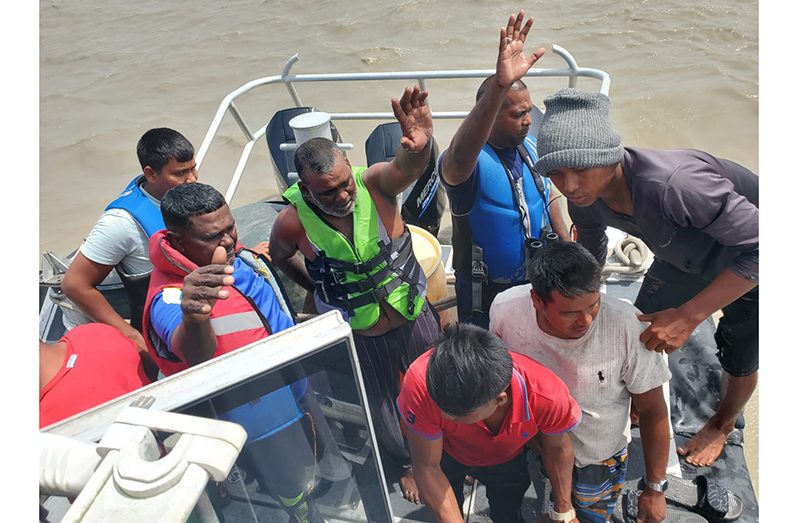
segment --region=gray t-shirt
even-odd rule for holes
[[[575,462],[579,467],[600,463],[623,449],[631,441],[629,415],[631,394],[642,394],[667,382],[671,376],[666,359],[659,353],[648,351],[639,339],[639,335],[649,325],[637,319],[637,309],[631,304],[602,294],[600,310],[587,333],[578,339],[562,339],[547,334],[539,328],[530,293],[531,285],[527,284],[504,291],[497,296],[490,310],[490,330],[499,336],[510,350],[527,355],[551,370],[564,382],[582,410],[582,422],[571,431]]]
[[[569,213],[577,231],[578,239],[603,265],[607,252],[607,239],[604,233],[607,226],[615,227],[643,240],[657,258],[684,272],[698,275],[709,283],[728,267],[736,274],[758,284],[758,177],[748,169],[728,160],[720,159],[701,151],[684,149],[678,150],[657,150],[626,147],[621,164],[633,201],[633,216],[615,213],[600,199],[587,208],[569,204]]]
[[[79,250],[89,260],[99,264],[114,266],[117,271],[129,276],[136,276],[150,273],[153,269],[149,259],[149,237],[128,211],[116,208],[104,212],[92,228]],[[68,299],[69,306],[62,306],[63,321],[67,331],[77,326],[94,321]],[[160,202],[147,192],[142,185],[142,192],[155,204],[160,208]],[[113,271],[105,278],[104,283],[113,280]]]
[[[149,238],[144,230],[138,224],[128,211],[121,209],[110,209],[103,214],[95,224],[79,249],[87,259],[99,264],[114,266],[118,270],[129,276],[135,276],[149,273],[153,269],[149,259]],[[160,201],[152,197],[142,186],[142,192],[156,205],[160,208]]]

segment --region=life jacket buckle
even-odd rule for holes
[[[339,271],[332,268],[328,273],[332,281],[333,285],[342,285],[345,281],[346,275],[343,271]]]

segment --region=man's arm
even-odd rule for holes
[[[400,100],[392,99],[391,103],[394,114],[402,130],[401,147],[391,162],[380,162],[370,167],[363,175],[364,184],[375,188],[388,198],[394,198],[400,194],[423,174],[429,162],[433,127],[431,114],[426,103],[428,91],[421,91],[416,85],[413,89],[406,88]]]
[[[545,470],[551,483],[554,506],[554,510],[561,513],[567,512],[573,508],[571,501],[572,479],[574,461],[573,450],[570,437],[567,433],[548,435],[541,432],[536,436],[539,442]],[[570,521],[577,523],[576,517]]]
[[[499,50],[496,69],[496,74],[487,91],[470,112],[461,125],[453,138],[449,148],[442,159],[441,174],[445,182],[451,186],[459,185],[468,179],[475,168],[480,150],[488,140],[494,123],[504,100],[513,83],[524,76],[531,67],[544,53],[546,49],[540,48],[525,58],[524,53],[524,43],[534,21],[532,16],[523,25],[524,11],[522,10],[516,15],[510,16],[506,28],[501,28]]]
[[[591,210],[579,207],[569,203],[567,203],[567,210],[575,228],[576,241],[587,249],[595,258],[601,267],[605,266],[608,250],[608,239],[606,233],[607,226],[600,221]]]
[[[642,333],[641,339],[649,350],[663,351],[670,353],[682,346],[696,327],[713,313],[728,305],[758,285],[758,255],[759,233],[758,208],[744,196],[736,192],[734,185],[706,163],[684,165],[672,175],[663,195],[662,205],[665,216],[679,226],[695,228],[715,239],[720,245],[738,247],[741,251],[732,262],[731,266],[724,270],[700,293],[676,309],[669,309],[638,317],[643,321],[650,321],[651,325]]]
[[[142,335],[118,314],[102,294],[96,287],[108,276],[114,266],[97,263],[85,257],[79,250],[76,256],[70,265],[62,281],[61,288],[66,296],[94,321],[114,327],[134,342],[140,352],[147,352],[146,345]]]
[[[214,252],[211,264],[194,270],[184,278],[181,302],[182,320],[171,336],[170,348],[173,353],[190,366],[196,365],[212,358],[217,349],[216,336],[210,323],[210,314],[217,300],[229,297],[230,291],[222,288],[234,284],[233,267],[225,264],[226,252],[224,247],[218,246]]]
[[[402,430],[409,444],[414,476],[419,488],[419,492],[423,502],[433,513],[437,521],[441,523],[463,523],[463,518],[451,485],[440,467],[443,439],[428,440],[417,434],[411,429],[406,426],[406,421],[402,419]]]
[[[552,230],[557,234],[560,240],[565,241],[571,241],[571,237],[565,222],[559,202],[561,195],[555,193],[553,186],[549,190],[549,214],[551,221]]]
[[[631,395],[635,405],[638,409],[640,417],[639,424],[646,470],[646,476],[650,482],[657,482],[665,479],[668,458],[669,440],[669,423],[667,418],[668,414],[661,385],[644,393]],[[666,516],[666,508],[665,495],[646,487],[640,497],[638,516],[638,520],[647,523],[656,523],[664,520]]]
[[[640,336],[640,340],[645,344],[647,349],[670,354],[682,346],[698,325],[715,312],[726,306],[756,287],[757,284],[736,274],[730,269],[726,269],[701,292],[678,308],[672,308],[650,314],[637,315],[640,321],[648,321],[652,323]]]
[[[314,291],[314,282],[310,277],[300,257],[298,246],[298,238],[305,233],[296,210],[293,206],[288,206],[279,213],[272,227],[269,243],[269,252],[272,263],[293,281],[310,291]]]

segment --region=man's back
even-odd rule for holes
[[[647,351],[638,338],[647,325],[637,320],[637,311],[632,305],[612,297],[601,295],[601,308],[586,334],[576,339],[563,339],[547,334],[539,328],[530,294],[531,284],[510,289],[498,295],[491,310],[491,330],[507,344],[508,349],[531,357],[555,373],[565,384],[582,409],[582,423],[571,432],[577,467],[600,462],[624,448],[630,439],[628,421],[630,395],[643,393],[667,382],[670,377],[666,362],[660,354]]]
[[[96,322],[75,327],[57,343],[64,344],[65,355],[59,367],[40,389],[40,427],[46,426],[132,391],[151,383],[145,373],[141,358],[134,343],[112,327]],[[46,346],[44,350],[54,350]]]
[[[745,168],[727,160],[719,159],[701,151],[689,150],[658,150],[626,147],[621,165],[630,191],[634,208],[632,217],[615,213],[601,200],[586,208],[569,203],[569,212],[577,229],[579,239],[602,264],[606,253],[605,226],[613,226],[643,239],[656,256],[684,272],[699,275],[709,281],[729,266],[738,266],[739,273],[754,274],[757,268],[755,253],[758,247],[758,177]]]
[[[569,395],[561,380],[538,363],[518,354],[511,354],[513,361],[513,373],[509,388],[512,405],[498,434],[491,434],[482,422],[472,424],[458,423],[445,416],[429,395],[426,384],[427,367],[431,351],[427,351],[416,359],[407,371],[400,395],[396,400],[408,427],[429,440],[443,438],[443,449],[466,465],[485,466],[501,463],[518,455],[524,447],[525,443],[539,431],[548,434],[555,434],[569,430],[580,421],[578,408]]]

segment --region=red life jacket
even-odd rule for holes
[[[190,366],[169,352],[165,343],[151,327],[150,320],[150,312],[153,299],[166,287],[173,287],[182,289],[184,277],[199,267],[172,247],[166,238],[165,229],[152,235],[150,242],[150,258],[153,268],[145,304],[142,325],[143,336],[150,354],[164,375],[168,376],[186,369]],[[224,288],[231,292],[227,299],[217,300],[210,314],[211,325],[216,335],[217,349],[212,357],[216,357],[267,337],[271,332],[271,328],[250,297],[246,296],[234,286]],[[244,247],[239,244],[235,247],[238,253]],[[257,277],[252,270],[253,277]]]

